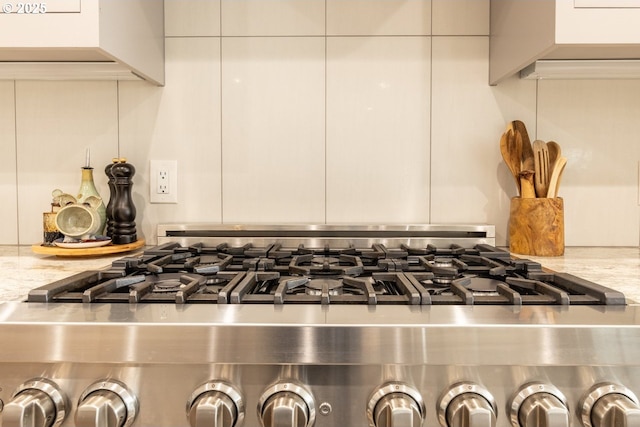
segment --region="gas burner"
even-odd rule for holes
[[[306,291],[307,295],[321,295],[324,290],[326,290],[330,296],[341,295],[343,290],[343,285],[341,280],[336,279],[320,278],[310,279],[306,286]]]
[[[432,262],[433,267],[449,268],[453,266],[453,259],[450,257],[435,257]]]
[[[310,265],[317,266],[327,266],[325,265],[333,266],[339,264],[340,260],[340,259],[335,257],[319,256],[313,256],[313,258],[309,261]]]
[[[146,295],[167,295],[175,299],[175,303],[184,303],[189,296],[197,292],[205,284],[206,280],[204,276],[197,274],[167,273],[153,275],[147,275],[142,283],[137,284],[130,286],[129,297],[130,302],[138,302]]]
[[[468,289],[473,292],[480,294],[493,293],[497,292],[497,289],[501,282],[497,280],[491,278],[473,277],[466,277],[458,281]]]
[[[446,256],[436,256],[429,259],[425,258],[423,260],[425,267],[433,273],[433,277],[429,279],[434,286],[446,287],[450,286],[453,280],[459,277],[461,268],[463,265],[459,260]]]
[[[305,276],[318,276],[337,275],[356,276],[364,273],[364,267],[359,256],[341,254],[339,257],[326,256],[322,256],[311,254],[305,254],[293,257],[289,265],[289,271],[292,275]]]
[[[224,286],[229,283],[230,280],[228,278],[224,277],[217,276],[213,276],[213,277],[207,279],[205,283],[208,286],[216,286],[221,287],[219,286]]]
[[[205,277],[197,274],[169,273],[158,274],[146,275],[143,282],[139,284],[132,285],[129,290],[139,290],[143,288],[148,292],[155,293],[176,293],[183,290],[188,287],[199,287],[205,283]]]
[[[436,285],[444,287],[448,287],[452,282],[454,279],[454,277],[446,276],[435,276],[432,280],[432,282]]]
[[[177,279],[168,279],[160,280],[154,283],[152,287],[152,292],[159,293],[165,293],[176,292],[184,288],[186,285],[176,278]]]
[[[320,296],[324,294],[331,296],[341,295],[344,289],[342,279],[340,278],[332,278],[320,277],[318,278],[306,277],[294,278],[288,279],[283,282],[286,287],[286,292],[291,293],[303,293],[312,296]]]

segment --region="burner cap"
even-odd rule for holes
[[[477,292],[496,292],[498,285],[502,283],[501,281],[489,278],[471,277],[469,284],[464,286],[468,289]]]
[[[432,265],[435,267],[442,267],[444,268],[453,266],[453,258],[449,257],[435,257],[433,261],[432,260]]]
[[[174,293],[179,291],[186,287],[191,281],[196,280],[202,285],[205,281],[205,277],[195,274],[173,273],[162,273],[160,274],[148,275],[145,279],[145,283],[150,284],[152,292],[157,293]]]
[[[334,257],[319,256],[315,256],[311,259],[310,264],[312,265],[321,266],[327,264],[331,265],[335,264],[339,264],[340,260],[338,258]]]
[[[431,280],[433,284],[440,286],[446,287],[450,286],[453,280],[453,277],[445,277],[447,276],[437,277],[437,276],[432,279]]]
[[[311,279],[306,285],[306,293],[309,295],[320,295],[325,287],[329,295],[338,295],[342,293],[343,284],[341,280],[332,279],[324,278],[317,278],[315,279]]]
[[[157,281],[153,285],[153,292],[161,293],[162,292],[176,292],[185,286],[179,279],[166,279]]]

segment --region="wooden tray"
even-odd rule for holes
[[[94,256],[114,254],[139,249],[145,245],[145,239],[140,239],[130,244],[116,245],[111,244],[99,247],[89,248],[63,248],[55,246],[44,246],[41,244],[36,244],[31,246],[32,251],[38,254],[62,256]]]

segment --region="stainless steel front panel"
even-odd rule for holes
[[[163,305],[88,305],[0,303],[0,399],[6,404],[17,387],[34,376],[54,380],[68,396],[71,414],[75,412],[80,394],[100,377],[123,381],[139,399],[140,408],[136,426],[188,426],[185,405],[195,389],[208,380],[224,380],[238,387],[246,399],[245,426],[259,427],[256,407],[263,392],[277,380],[291,380],[305,385],[313,394],[316,408],[323,406],[316,416],[316,426],[367,426],[366,409],[370,393],[387,381],[406,382],[419,390],[428,410],[424,426],[439,426],[436,411],[440,394],[455,382],[470,381],[483,385],[495,398],[498,410],[497,426],[509,427],[508,400],[524,384],[535,380],[553,384],[566,395],[574,427],[581,425],[577,414],[579,400],[592,385],[605,381],[618,383],[640,393],[640,308],[636,306],[610,307],[568,307],[444,306],[422,307],[269,306]],[[63,425],[75,425],[70,414]]]
[[[185,245],[200,243],[214,245],[225,243],[234,246],[240,246],[249,243],[259,246],[275,243],[280,243],[287,247],[296,247],[301,244],[311,248],[321,248],[327,245],[344,248],[352,246],[357,248],[368,247],[375,243],[387,244],[391,247],[397,247],[401,244],[419,247],[429,244],[444,245],[457,244],[464,247],[471,247],[476,244],[484,244],[495,245],[495,226],[476,224],[463,225],[439,224],[389,225],[341,225],[337,224],[275,225],[236,225],[201,223],[158,224],[157,237],[159,244],[175,242]]]

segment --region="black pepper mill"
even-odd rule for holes
[[[120,161],[115,157],[110,165],[109,163],[105,168],[105,173],[108,178],[108,185],[110,193],[109,201],[106,207],[107,224],[106,229],[106,237],[112,237],[113,233],[114,225],[115,221],[113,213],[113,209],[116,197],[115,177],[112,175],[111,170],[114,165]]]
[[[114,178],[115,192],[115,199],[113,203],[113,217],[114,219],[112,239],[112,244],[129,244],[135,242],[137,238],[135,223],[136,210],[132,198],[132,183],[131,179],[135,173],[135,167],[127,162],[126,164],[126,159],[122,158],[111,166],[111,174]]]

